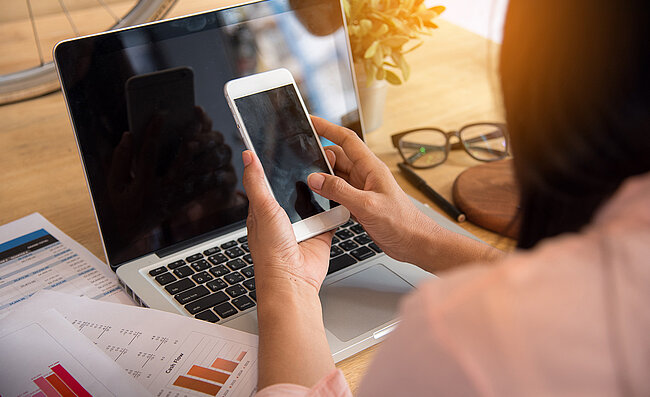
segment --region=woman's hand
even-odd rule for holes
[[[317,294],[327,273],[331,241],[334,231],[327,232],[297,244],[289,218],[268,189],[264,177],[264,172],[258,158],[250,151],[246,151],[241,154],[245,168],[243,182],[249,201],[249,212],[247,220],[248,242],[255,267],[256,287],[260,293],[266,293],[267,287],[271,290],[289,285],[296,285],[301,288],[310,286]]]
[[[436,223],[417,209],[406,194],[399,186],[386,165],[370,151],[354,132],[317,117],[311,117],[318,134],[339,145],[326,147],[330,161],[335,158],[333,166],[337,176],[319,173],[310,175],[308,181],[311,188],[318,193],[345,206],[383,251],[395,259],[418,264],[419,259],[413,255],[421,251],[418,237],[424,234],[428,236],[442,229]]]
[[[428,271],[436,271],[474,261],[490,261],[501,256],[501,252],[489,246],[443,228],[430,218],[416,208],[410,199],[397,183],[387,166],[378,158],[369,149],[353,131],[328,122],[317,117],[311,117],[318,134],[334,142],[337,146],[328,146],[326,150],[337,176],[320,173],[311,174],[308,179],[309,185],[314,191],[345,206],[382,250],[395,259],[415,264]]]
[[[243,182],[249,201],[249,214],[247,219],[248,241],[254,264],[259,332],[258,390],[277,383],[293,383],[311,387],[335,368],[324,331],[321,306],[318,293],[328,268],[330,247],[333,231],[327,232],[297,244],[289,218],[270,192],[265,182],[263,170],[258,158],[250,151],[245,151],[242,155],[245,168]]]

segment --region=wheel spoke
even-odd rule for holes
[[[115,23],[118,23],[120,20],[120,18],[115,14],[104,0],[97,0],[100,5],[106,10],[109,15],[114,19]]]
[[[78,30],[63,0],[59,0],[59,2],[60,6],[73,30],[75,36],[79,36],[80,35]]]
[[[45,63],[41,48],[40,41],[37,30],[36,25],[35,19],[30,0],[26,0],[27,5],[31,24],[34,35],[36,45],[39,57],[40,62],[40,66],[43,66]]]

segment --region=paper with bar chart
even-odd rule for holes
[[[139,384],[132,379],[117,365],[85,338],[60,314],[54,310],[36,313],[31,317],[23,314],[18,322],[11,315],[2,320],[0,329],[0,396],[43,397],[77,396],[81,397],[100,396],[146,395],[147,391]]]
[[[24,310],[36,310],[40,307],[52,307],[64,315],[69,322],[155,396],[249,396],[255,393],[257,381],[257,336],[214,324],[170,313],[71,296],[49,291],[44,291],[37,294],[24,306]]]

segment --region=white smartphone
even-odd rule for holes
[[[315,193],[308,187],[307,176],[314,172],[334,173],[327,159],[319,138],[315,131],[291,73],[285,69],[277,69],[229,81],[224,88],[226,98],[246,146],[256,154],[262,163],[267,184],[277,201],[289,216],[297,240],[301,241],[336,227],[348,221],[350,214],[346,208]]]

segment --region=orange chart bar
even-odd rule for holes
[[[75,393],[71,389],[55,374],[51,374],[45,378],[61,395],[63,397],[76,397]]]
[[[219,358],[218,358],[212,363],[211,367],[232,373],[235,369],[237,367],[238,363],[231,361]]]
[[[199,380],[180,375],[173,384],[173,385],[181,387],[203,393],[215,396],[220,391],[221,387],[217,385]]]
[[[247,352],[246,351],[242,351],[239,356],[238,355],[237,361],[241,361],[245,356]]]
[[[57,364],[51,367],[51,369],[78,397],[92,397],[90,393],[84,389],[78,381],[60,364]]]
[[[223,372],[217,371],[207,368],[202,367],[195,365],[193,365],[187,374],[196,377],[215,382],[223,384],[226,382],[229,377],[229,374]]]

